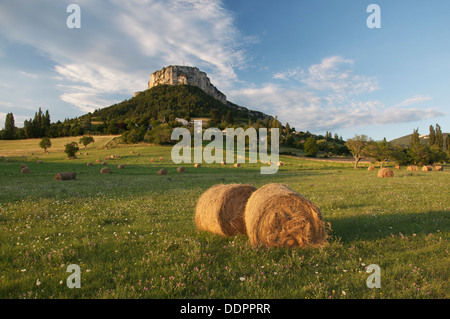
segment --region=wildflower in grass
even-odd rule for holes
[[[244,281],[247,279],[244,277],[240,277],[239,280],[243,282]]]
[[[39,286],[41,285],[41,281],[40,283],[39,277],[36,282],[36,285]]]

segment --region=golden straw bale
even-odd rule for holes
[[[239,233],[244,234],[246,233],[244,217],[245,206],[250,195],[257,189],[253,186],[244,184],[232,184],[226,185],[222,184],[218,184],[209,189],[202,194],[197,203],[195,213],[195,222],[199,230],[206,231],[225,236],[231,236]]]
[[[26,166],[22,168],[21,171],[22,174],[30,174],[31,172],[31,170],[27,167]]]
[[[443,166],[435,166],[435,171],[443,171]]]
[[[75,180],[76,178],[76,173],[74,172],[59,172],[61,173],[56,173],[55,178],[55,180]]]
[[[118,167],[118,169],[125,169],[125,165],[123,164],[119,164]]]
[[[93,166],[93,163],[91,162],[89,162],[85,165],[89,166]]]
[[[247,232],[250,242],[254,246],[277,247],[303,247],[310,246],[315,247],[325,245],[327,238],[327,230],[320,211],[318,207],[298,193],[286,186],[281,184],[271,183],[260,188],[252,194],[247,203],[244,216]]]
[[[201,164],[197,163],[193,165],[195,166],[193,167],[197,168],[201,168]]]
[[[240,163],[235,163],[234,166],[235,168],[239,168],[241,166]]]
[[[382,178],[387,177],[394,177],[394,172],[389,168],[381,168],[378,172],[377,176]]]
[[[166,169],[162,169],[158,171],[157,174],[160,175],[167,175],[168,173],[168,171]]]
[[[428,165],[424,165],[422,168],[422,171],[433,171],[433,166]]]
[[[369,166],[368,169],[368,171],[375,171],[375,167],[373,166]]]
[[[410,171],[418,171],[418,167],[414,165],[411,165],[407,167],[407,170]]]
[[[111,173],[111,169],[107,167],[105,167],[101,169],[100,172],[102,174],[109,174]]]
[[[186,170],[185,167],[178,167],[177,170],[178,173],[185,173]]]

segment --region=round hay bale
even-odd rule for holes
[[[381,168],[378,172],[377,176],[382,178],[387,177],[394,177],[394,172],[389,168]]]
[[[435,166],[435,171],[443,171],[443,166]]]
[[[130,151],[130,154],[134,154],[134,151]]]
[[[24,164],[21,164],[20,167],[20,169],[26,168],[28,166]]]
[[[219,164],[224,165],[226,165],[226,163],[227,162],[223,161]]]
[[[101,169],[100,172],[102,174],[109,174],[111,173],[111,169],[107,167],[105,167]]]
[[[368,171],[375,171],[375,167],[373,166],[369,166],[368,169]]]
[[[161,156],[159,159],[160,161],[164,161],[164,157]]]
[[[284,162],[280,161],[277,163],[277,166],[281,167],[279,166],[283,166],[286,164]]]
[[[233,165],[235,168],[239,168],[241,166],[240,163],[236,163]]]
[[[244,216],[247,232],[250,242],[254,246],[277,247],[292,247],[321,246],[326,244],[327,236],[327,231],[320,211],[318,207],[295,191],[284,185],[273,183],[263,186],[252,194],[247,203]]]
[[[74,172],[59,172],[61,173],[56,173],[55,178],[55,180],[75,180],[76,178],[76,173]]]
[[[271,161],[270,161],[266,164],[269,166],[271,166]]]
[[[134,155],[139,156],[140,156],[140,153],[137,153]]]
[[[422,167],[422,171],[432,171],[433,169],[433,167],[429,165],[425,165]]]
[[[85,165],[89,166],[93,166],[93,163],[91,162],[89,162]]]
[[[225,236],[231,236],[240,233],[245,235],[246,231],[244,218],[245,206],[251,194],[257,189],[253,186],[244,184],[231,184],[227,185],[219,184],[210,188],[202,194],[197,203],[195,213],[195,221],[196,225],[199,230],[206,231]]]
[[[30,174],[31,172],[31,171],[28,167],[24,166],[26,167],[21,168],[21,173],[24,174]]]
[[[85,152],[84,155],[89,155],[89,153],[87,152]]]
[[[411,165],[407,167],[407,170],[410,171],[417,171],[418,169],[418,167],[413,165]]]
[[[39,160],[35,163],[40,164],[44,163],[43,162],[42,160]]]
[[[177,173],[185,173],[186,170],[185,167],[178,167],[177,169]]]
[[[119,164],[118,167],[118,169],[125,169],[125,165],[123,164]]]
[[[108,164],[107,161],[103,161],[105,162],[102,162],[102,165],[106,166]]]
[[[101,163],[101,160],[100,159],[96,159],[96,163]]]
[[[201,164],[197,163],[193,165],[195,166],[193,167],[197,168],[201,168]]]
[[[156,159],[152,158],[150,160],[151,163],[155,162],[155,160]]]
[[[395,169],[400,170],[401,168],[401,166],[400,165],[396,165],[395,168]]]
[[[162,169],[158,171],[157,174],[160,175],[167,175],[168,173],[168,171],[166,169]]]

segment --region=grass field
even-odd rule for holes
[[[48,155],[37,147],[37,141],[0,142],[0,154],[8,158],[8,162],[0,161],[0,298],[301,298],[450,298],[449,275],[450,196],[449,191],[450,166],[446,165],[443,172],[409,172],[404,169],[395,172],[395,177],[382,179],[363,167],[355,171],[352,164],[308,161],[291,157],[280,157],[286,164],[274,175],[260,175],[259,164],[243,164],[241,168],[206,163],[198,170],[188,163],[186,174],[177,174],[175,164],[170,161],[170,147],[136,145],[105,150],[102,146],[108,141],[107,137],[80,151],[90,153],[69,161],[59,146],[69,141],[55,139]],[[251,247],[246,236],[242,235],[227,238],[197,231],[193,220],[196,201],[205,190],[218,183],[247,183],[258,187],[273,182],[285,184],[317,204],[333,229],[328,245],[322,248],[291,249],[285,248],[267,249]],[[372,263],[381,267],[381,289],[369,289],[366,284],[367,276],[366,269]],[[69,264],[78,264],[81,270],[81,289],[69,289],[66,284]],[[99,175],[102,164],[85,165],[112,154],[119,154],[122,158],[107,161],[113,172],[109,175]],[[54,174],[61,171],[75,171],[78,179],[72,181],[54,181]],[[28,165],[32,174],[22,175],[19,168],[22,163]],[[163,167],[169,171],[168,176],[157,176],[156,172]],[[127,165],[124,170],[116,169],[119,163]],[[142,156],[130,154],[131,149]],[[37,157],[44,162],[37,165]],[[150,163],[152,157],[158,161]]]

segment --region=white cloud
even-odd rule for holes
[[[246,57],[240,43],[256,41],[254,37],[242,35],[235,27],[232,14],[223,8],[221,1],[203,0],[163,0],[97,1],[81,0],[77,2],[81,9],[81,29],[68,29],[64,23],[68,14],[65,9],[72,1],[61,1],[57,3],[49,0],[33,1],[15,0],[0,3],[0,31],[12,40],[32,46],[55,63],[56,71],[67,91],[60,95],[62,100],[76,105],[81,111],[92,110],[109,101],[106,96],[117,93],[130,96],[136,91],[146,89],[146,84],[152,72],[170,64],[183,64],[196,66],[206,71],[214,84],[219,87],[227,87],[238,78],[233,69],[245,66]],[[33,76],[26,72],[22,75]]]
[[[419,95],[416,95],[412,97],[407,99],[406,99],[395,105],[397,107],[403,107],[421,103],[424,102],[426,102],[432,100],[432,97]]]
[[[277,115],[283,123],[288,122],[293,126],[301,130],[320,131],[347,128],[411,122],[443,115],[440,111],[434,108],[421,109],[408,107],[409,105],[432,99],[428,97],[416,96],[392,107],[388,107],[380,101],[366,96],[378,89],[378,83],[376,78],[355,74],[351,67],[355,62],[338,56],[323,59],[321,63],[310,66],[305,70],[301,68],[296,68],[274,74],[273,78],[277,80],[293,80],[294,84],[287,89],[273,83],[267,83],[261,86],[253,86],[229,92],[228,97],[239,104],[258,109],[272,115]]]

